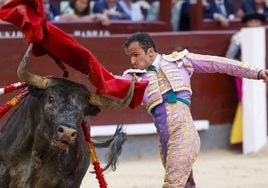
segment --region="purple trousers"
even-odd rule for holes
[[[155,107],[153,114],[154,118],[154,122],[158,132],[160,139],[160,153],[162,162],[165,169],[165,176],[164,181],[163,188],[195,188],[195,184],[192,171],[193,165],[197,157],[200,147],[200,138],[196,129],[195,128],[191,114],[190,109],[187,105],[181,102],[177,102],[175,103],[163,103]]]

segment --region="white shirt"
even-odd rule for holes
[[[159,63],[161,59],[161,55],[159,54],[157,54],[157,56],[153,63],[151,64],[154,65],[156,67],[157,73],[159,70]]]
[[[131,16],[131,20],[134,21],[140,21],[144,20],[144,19],[141,9],[136,3],[132,2],[130,4],[130,9],[129,7],[125,1],[124,0],[120,0],[122,1],[119,1],[120,6],[124,9],[125,12]]]

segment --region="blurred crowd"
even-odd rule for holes
[[[149,21],[159,20],[159,15],[160,5],[159,0],[43,0],[46,18],[51,21],[70,21],[83,20],[99,22],[104,25],[109,25],[112,20]],[[268,15],[268,0],[202,0],[203,10],[203,18],[216,20],[220,23],[222,27],[228,27],[230,20],[239,18],[240,19],[247,14],[256,13],[263,14],[266,18]],[[171,18],[170,23],[173,31],[186,31],[190,30],[190,12],[191,0],[171,0]],[[0,8],[3,4],[9,0],[0,0]]]

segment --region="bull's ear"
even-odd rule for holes
[[[36,87],[32,86],[28,86],[28,88],[29,94],[35,97],[40,98],[43,94],[44,93],[43,89],[40,89]]]

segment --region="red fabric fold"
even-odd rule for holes
[[[52,56],[65,63],[84,74],[88,75],[98,94],[107,94],[115,97],[122,98],[126,95],[131,82],[131,80],[120,79],[115,77],[106,69],[101,65],[91,51],[79,44],[75,39],[51,23],[44,18],[44,12],[42,0],[11,0],[0,9],[0,19],[12,23],[21,29],[28,43],[34,43],[32,54],[35,56],[41,56],[47,54],[51,54]],[[148,83],[147,81],[140,81],[135,83],[135,90],[133,99],[129,107],[134,108],[140,104],[142,100],[145,88]]]

